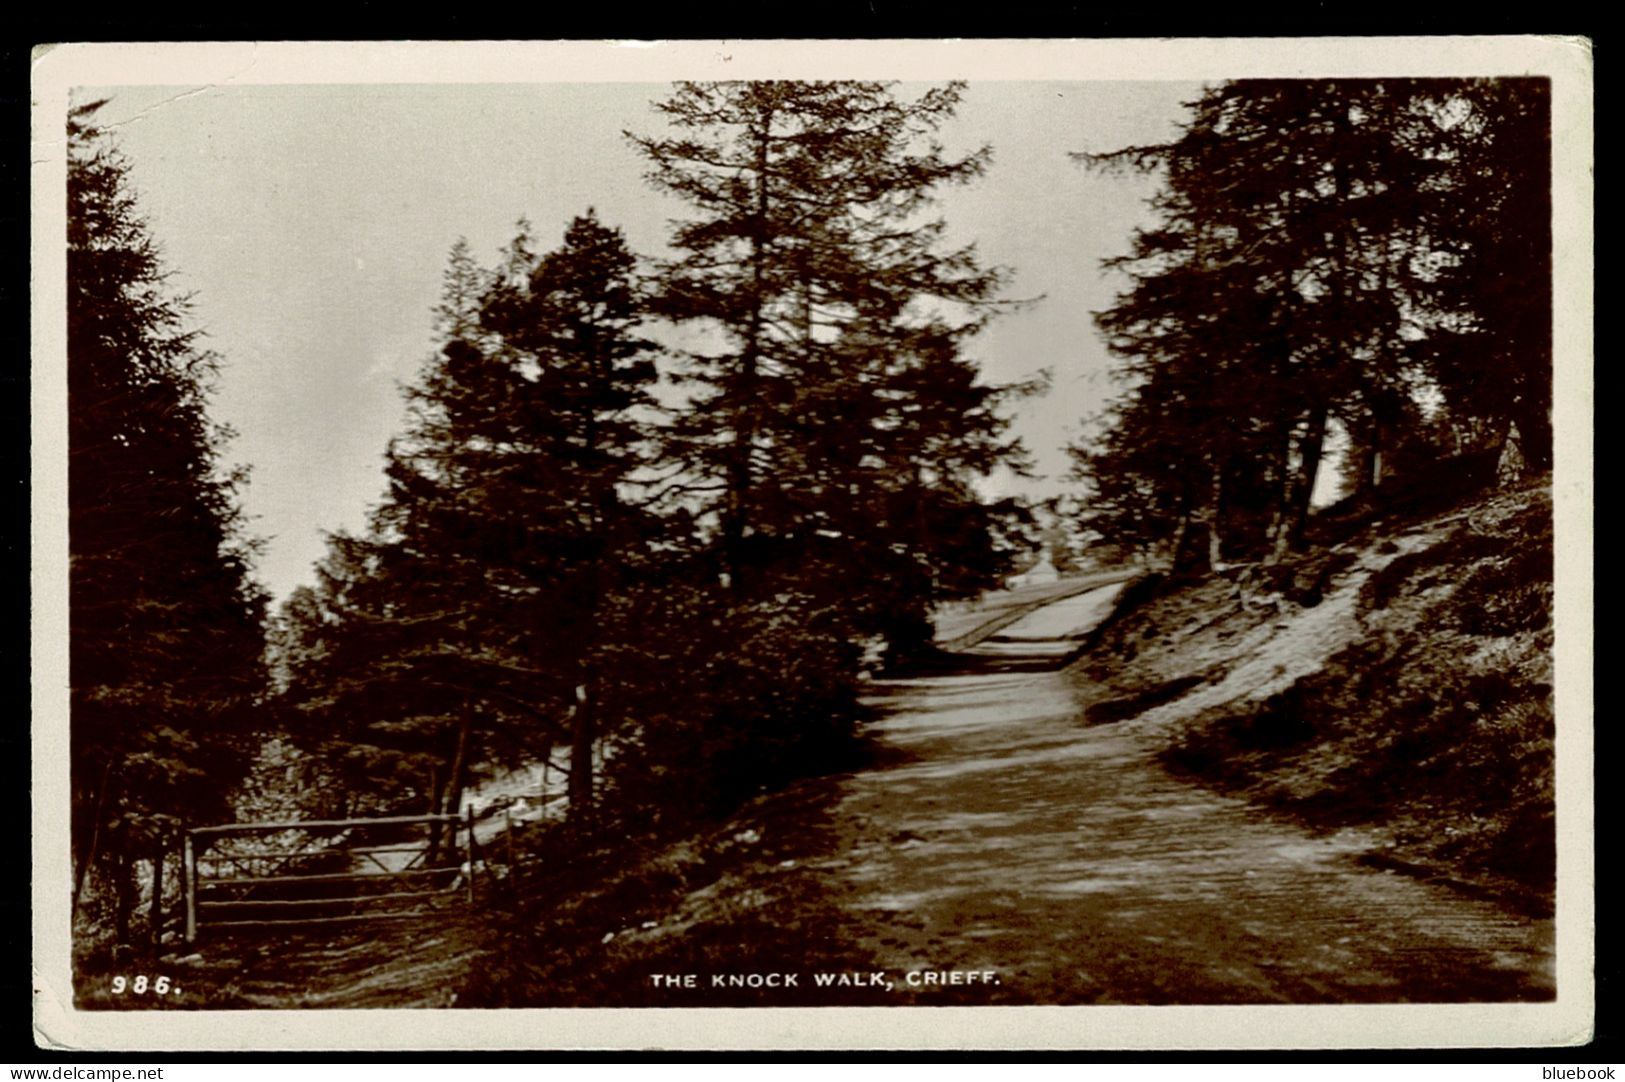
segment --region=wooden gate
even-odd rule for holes
[[[185,832],[183,853],[187,941],[195,941],[201,929],[229,929],[338,924],[425,916],[447,902],[475,901],[475,874],[479,865],[472,808],[465,817],[449,814],[352,819],[241,823],[194,828]]]

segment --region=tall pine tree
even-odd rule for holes
[[[686,372],[693,403],[672,428],[670,443],[698,489],[714,492],[722,561],[740,598],[769,595],[787,578],[805,586],[823,578],[848,599],[855,630],[917,641],[925,607],[936,596],[989,583],[1000,567],[988,510],[977,501],[969,483],[1013,454],[997,410],[1001,390],[980,384],[961,348],[993,311],[1001,274],[981,267],[972,248],[944,248],[944,223],[926,216],[937,192],[981,175],[989,152],[951,157],[935,139],[963,92],[957,83],[902,101],[887,84],[863,82],[682,83],[658,107],[674,134],[630,137],[651,163],[650,182],[690,204],[696,216],[676,223],[671,243],[679,255],[664,265],[658,310],[669,318],[710,328],[716,348],[694,351]]]
[[[638,567],[646,521],[623,501],[620,490],[644,460],[644,429],[655,372],[649,344],[635,334],[641,315],[633,258],[619,232],[604,225],[590,212],[571,223],[560,249],[538,257],[524,224],[494,271],[481,271],[461,243],[452,254],[439,321],[445,345],[410,392],[413,423],[388,452],[389,493],[365,538],[335,538],[320,590],[300,597],[292,610],[300,666],[289,686],[307,737],[326,744],[330,759],[353,764],[356,788],[454,811],[475,762],[516,765],[548,756],[555,742],[569,743],[571,808],[583,815],[593,806],[594,745],[617,707],[605,654],[619,639],[623,580]]]
[[[77,898],[95,871],[106,876],[121,939],[127,929],[133,861],[149,859],[180,823],[227,817],[231,785],[247,766],[254,706],[263,689],[262,593],[250,576],[250,552],[236,495],[238,477],[221,469],[220,447],[228,434],[207,417],[207,397],[218,362],[187,325],[187,303],[170,292],[157,245],[141,218],[125,161],[93,121],[100,102],[74,108],[68,126],[68,382],[72,831]]]

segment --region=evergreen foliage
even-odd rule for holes
[[[632,256],[619,232],[602,225],[590,211],[572,223],[559,250],[537,257],[524,222],[496,271],[482,271],[461,242],[452,252],[438,321],[445,343],[410,392],[413,425],[389,450],[389,496],[374,514],[367,537],[334,537],[318,589],[297,593],[285,613],[292,625],[288,697],[305,740],[343,765],[347,790],[426,809],[455,811],[473,763],[517,765],[547,757],[559,740],[571,743],[571,806],[584,813],[592,804],[592,751],[601,712],[615,708],[604,692],[607,649],[621,636],[624,586],[644,562],[653,524],[621,499],[620,488],[643,461],[643,419],[655,373],[649,344],[633,333],[640,317]]]
[[[222,470],[218,456],[228,433],[208,419],[207,398],[219,362],[187,324],[188,302],[169,291],[159,249],[140,214],[128,165],[95,122],[98,101],[73,109],[68,124],[68,390],[72,841],[78,899],[89,882],[100,882],[111,892],[117,935],[126,938],[135,860],[151,860],[180,824],[228,818],[227,795],[253,753],[253,712],[263,691],[262,592],[250,577],[251,553],[235,493],[242,476]]]
[[[903,103],[885,85],[864,83],[680,84],[661,106],[675,135],[633,139],[651,161],[651,180],[695,206],[696,217],[673,227],[676,252],[646,290],[621,235],[588,213],[571,224],[559,249],[541,256],[525,223],[493,269],[482,268],[460,244],[446,272],[438,354],[409,392],[413,422],[388,452],[389,493],[362,537],[334,536],[317,585],[292,597],[278,635],[283,695],[295,739],[325,760],[364,808],[454,809],[473,766],[533,763],[568,745],[571,814],[715,810],[797,773],[840,761],[854,731],[864,639],[882,635],[901,653],[929,643],[929,604],[994,584],[1007,563],[1010,505],[985,505],[972,482],[1018,455],[998,408],[1021,389],[984,387],[961,347],[995,310],[1000,274],[981,268],[972,249],[942,250],[943,223],[920,220],[936,188],[978,176],[987,152],[952,159],[931,138],[959,100],[955,85]],[[659,375],[644,327],[659,317],[710,328],[678,374],[686,399],[663,406],[651,395]]]
[[[1023,388],[982,385],[962,346],[995,312],[1002,273],[982,267],[973,248],[945,249],[943,221],[925,218],[938,189],[975,180],[989,161],[986,148],[960,158],[946,154],[934,135],[956,108],[963,87],[952,83],[905,102],[886,84],[863,82],[682,83],[658,106],[673,135],[630,137],[650,162],[649,180],[689,204],[696,216],[675,223],[671,244],[680,254],[662,266],[656,308],[666,318],[709,328],[719,346],[691,353],[684,375],[693,400],[667,435],[690,484],[718,519],[722,560],[739,598],[769,595],[786,575],[818,594],[840,593],[855,633],[885,635],[896,650],[921,646],[928,603],[992,585],[1007,565],[996,521],[1014,507],[990,508],[975,496],[971,482],[1017,456],[997,408]]]
[[[284,610],[278,653],[293,736],[332,768],[351,803],[334,811],[455,808],[474,765],[515,766],[540,761],[569,746],[570,814],[583,825],[654,821],[726,808],[759,788],[832,761],[846,745],[856,713],[857,648],[841,611],[789,582],[770,600],[742,604],[719,584],[720,558],[691,514],[679,507],[657,516],[634,498],[653,487],[651,421],[661,415],[649,393],[656,375],[649,344],[637,334],[642,312],[633,259],[619,235],[589,215],[573,222],[560,250],[537,257],[524,224],[495,269],[482,270],[461,243],[452,253],[439,317],[446,344],[409,392],[415,423],[390,449],[390,492],[365,537],[334,536],[316,587],[298,590]]]
[[[1301,544],[1331,418],[1338,420],[1353,442],[1345,488],[1363,495],[1404,459],[1499,447],[1515,422],[1535,469],[1550,466],[1550,208],[1547,86],[1541,80],[1243,80],[1212,87],[1195,103],[1180,136],[1171,143],[1078,157],[1093,167],[1162,171],[1155,226],[1136,232],[1130,252],[1106,264],[1129,274],[1132,285],[1096,319],[1129,382],[1102,440],[1073,449],[1081,472],[1096,488],[1093,522],[1103,533],[1167,547],[1179,567],[1261,556],[1276,559]]]

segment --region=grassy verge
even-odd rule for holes
[[[1552,521],[1549,489],[1538,487],[1498,494],[1444,517],[1435,542],[1392,559],[1364,580],[1355,605],[1357,631],[1325,664],[1273,695],[1203,709],[1169,728],[1159,758],[1172,772],[1252,800],[1318,830],[1360,825],[1387,838],[1375,860],[1397,870],[1442,879],[1466,890],[1497,895],[1527,913],[1550,913],[1555,889],[1552,646]],[[1223,675],[1228,666],[1215,660],[1219,640],[1239,644],[1267,636],[1295,606],[1319,604],[1321,591],[1240,605],[1222,579],[1170,591],[1121,624],[1084,670],[1100,689],[1084,720],[1096,724],[1130,718]],[[1374,555],[1398,553],[1393,540],[1374,532],[1351,543]]]
[[[828,779],[814,779],[753,802],[726,822],[683,834],[629,838],[549,852],[550,842],[540,844],[531,872],[516,884],[498,918],[500,948],[464,989],[458,1005],[476,1007],[831,1005],[888,1002],[884,992],[853,988],[838,995],[812,986],[809,973],[857,967],[833,910],[821,903],[820,876],[810,865],[830,845],[823,827],[829,793]],[[800,974],[798,986],[744,982],[751,975]],[[693,987],[672,986],[656,978],[692,976]]]

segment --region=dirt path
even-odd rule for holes
[[[827,824],[838,835],[808,871],[818,876],[853,952],[899,973],[922,970],[996,971],[997,986],[926,989],[920,1001],[1055,1003],[1417,1002],[1546,999],[1553,995],[1551,922],[1510,914],[1495,904],[1356,862],[1371,841],[1354,830],[1319,838],[1234,800],[1174,779],[1156,763],[1146,730],[1131,724],[1085,727],[1073,685],[1057,672],[1007,672],[898,680],[876,685],[874,699],[885,715],[872,729],[884,765],[843,779]]]
[[[1135,569],[1114,569],[1059,580],[1052,583],[1036,584],[990,593],[976,600],[945,605],[935,615],[935,642],[939,648],[952,652],[966,652],[1041,608],[1048,608],[1050,603],[1070,599],[1104,585],[1120,583],[1132,577]]]

